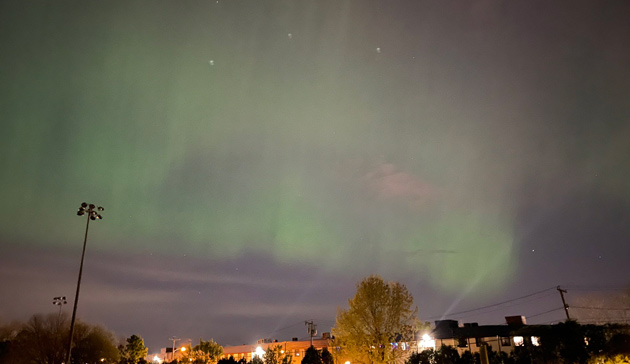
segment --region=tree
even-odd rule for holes
[[[332,354],[329,352],[327,348],[323,348],[321,352],[321,356],[322,364],[333,364],[334,362],[334,360]]]
[[[390,363],[401,360],[404,354],[402,350],[394,349],[391,343],[405,341],[412,341],[419,322],[416,317],[417,309],[413,307],[413,298],[404,285],[396,282],[385,283],[379,276],[374,275],[366,278],[358,284],[355,296],[348,301],[349,306],[348,310],[339,310],[337,314],[336,323],[332,331],[335,337],[334,344],[340,348],[338,362],[350,361],[357,364],[381,364]]]
[[[265,364],[291,364],[292,360],[292,356],[285,353],[281,345],[277,345],[273,347],[269,346],[265,353],[263,359]]]
[[[29,320],[18,332],[11,344],[10,351],[11,356],[10,359],[17,363],[32,363],[59,364],[63,362],[65,358],[67,337],[68,333],[63,330],[65,320],[65,316],[60,317],[54,313],[47,315],[34,315]]]
[[[322,359],[321,354],[315,347],[311,346],[306,350],[306,351],[304,356],[301,362],[301,364],[322,364]]]
[[[223,354],[223,347],[212,339],[208,341],[200,340],[200,343],[191,349],[192,350],[187,351],[182,360],[187,363],[200,364],[204,364],[213,363],[217,362],[218,358]]]
[[[65,361],[69,331],[69,326],[66,315],[50,314],[46,315],[33,315],[26,324],[18,325],[14,324],[8,334],[1,334],[4,341],[2,363],[14,363],[19,364],[26,363],[59,364]],[[101,327],[90,325],[77,320],[74,333],[72,359],[72,363],[101,363],[100,359],[105,359],[109,362],[114,362],[118,360],[118,354],[112,334]]]
[[[109,331],[97,326],[90,326],[83,323],[77,323],[75,326],[75,331],[74,335],[76,344],[72,351],[72,359],[73,363],[87,363],[94,364],[101,363],[105,361],[109,363],[117,362],[119,359],[119,352],[116,346],[114,337]]]
[[[445,345],[435,351],[434,364],[446,364],[457,363],[458,360],[460,360],[460,356],[456,348],[451,346]]]
[[[237,364],[237,362],[232,355],[228,358],[223,358],[219,360],[218,360],[217,364]]]
[[[432,364],[435,356],[435,351],[432,349],[427,349],[419,352],[413,353],[412,353],[405,363],[408,364]]]
[[[264,364],[263,359],[258,356],[254,356],[250,362],[248,363],[251,364]]]
[[[143,339],[137,335],[133,335],[126,339],[127,344],[122,348],[121,353],[121,364],[137,364],[146,362],[145,358],[146,358],[149,348],[145,347]]]
[[[10,352],[11,342],[14,340],[22,326],[19,322],[12,322],[11,323],[0,325],[0,363],[9,363]]]

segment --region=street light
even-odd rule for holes
[[[93,204],[89,204],[83,202],[77,212],[77,216],[83,216],[87,214],[87,221],[83,245],[81,260],[76,292],[73,307],[73,312],[71,321],[67,355],[66,364],[71,364],[71,353],[74,328],[80,288],[83,266],[88,233],[90,220],[102,219],[102,216],[98,212],[105,211],[102,206],[97,207]]]

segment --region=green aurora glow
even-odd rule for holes
[[[350,17],[357,10],[343,1],[324,12],[280,0],[275,6],[253,5],[246,11],[227,1],[180,8],[169,2],[79,5],[82,16],[74,16],[68,7],[7,5],[0,16],[2,39],[0,109],[2,115],[0,205],[3,243],[17,239],[40,245],[75,245],[84,225],[71,217],[81,200],[105,205],[104,221],[94,227],[99,248],[106,250],[151,251],[168,254],[176,250],[217,259],[236,257],[246,252],[271,254],[285,264],[321,258],[317,263],[338,272],[388,272],[394,275],[420,274],[450,293],[481,283],[489,291],[508,283],[515,268],[516,221],[523,182],[535,175],[542,190],[573,166],[583,172],[595,165],[605,177],[588,185],[627,200],[630,194],[616,165],[628,160],[628,145],[611,136],[625,127],[617,125],[601,132],[613,139],[606,145],[593,145],[591,154],[578,158],[572,143],[558,143],[557,135],[573,128],[562,126],[548,134],[548,119],[571,120],[573,110],[549,115],[527,109],[550,95],[533,90],[548,81],[528,78],[505,67],[511,56],[481,54],[458,38],[459,51],[420,35],[378,35],[363,18]],[[530,76],[546,65],[535,60],[519,60]],[[417,47],[401,55],[401,43],[409,41]],[[592,116],[604,116],[604,106],[594,106]],[[593,155],[604,155],[608,163],[601,164]],[[577,143],[588,138],[576,133]]]

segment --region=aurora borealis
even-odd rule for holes
[[[1,295],[13,298],[1,319],[21,318],[50,309],[49,297],[72,294],[84,224],[73,212],[83,200],[105,206],[104,219],[91,226],[79,317],[101,322],[120,334],[140,333],[154,351],[171,335],[213,338],[224,344],[252,341],[296,321],[315,318],[325,327],[361,277],[375,272],[408,285],[423,316],[437,316],[561,284],[627,284],[630,204],[630,95],[629,6],[625,1],[550,3],[542,1],[498,2],[358,1],[221,0],[217,1],[91,1],[85,2],[5,1],[0,4],[0,167],[0,245],[3,250]],[[534,314],[545,309],[524,307],[517,310]]]

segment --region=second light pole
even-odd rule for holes
[[[71,364],[71,352],[73,340],[73,335],[77,308],[79,296],[82,273],[87,240],[90,220],[102,219],[102,216],[98,213],[104,210],[102,206],[97,207],[93,204],[89,204],[83,202],[77,212],[78,217],[87,214],[87,220],[82,253],[79,273],[76,292],[73,307],[73,311],[71,320],[70,331],[67,354],[66,364]]]

